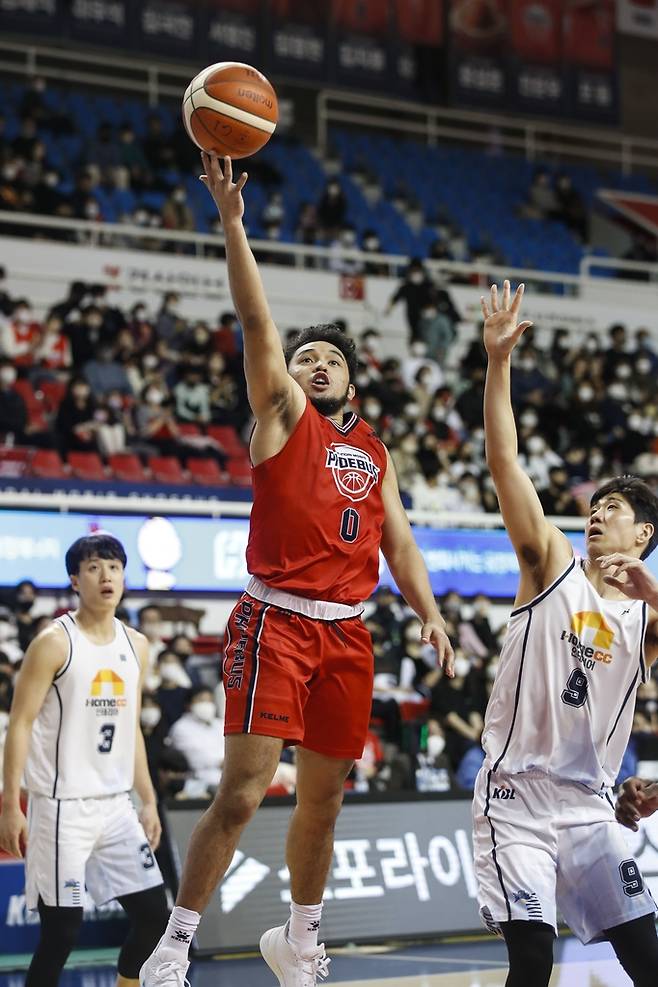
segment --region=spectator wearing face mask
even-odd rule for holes
[[[175,292],[167,292],[163,297],[162,304],[156,316],[155,327],[157,338],[171,345],[184,327],[185,323],[180,314],[180,296]]]
[[[37,594],[36,587],[31,580],[23,580],[17,584],[14,593],[13,610],[17,624],[18,634],[18,643],[22,651],[25,651],[33,635],[33,626],[36,618],[33,613],[33,609],[36,602]]]
[[[0,360],[0,440],[20,443],[24,442],[28,425],[28,412],[24,399],[15,388],[17,373],[15,368],[9,360]]]
[[[169,649],[175,653],[182,663],[191,681],[192,688],[196,688],[202,685],[215,688],[219,679],[217,668],[216,656],[208,656],[208,659],[195,654],[193,642],[187,634],[177,634],[169,641]],[[210,669],[212,673],[211,680],[206,682],[206,672]]]
[[[602,377],[605,384],[609,383],[615,379],[617,368],[622,364],[627,364],[629,360],[629,355],[627,352],[627,333],[624,325],[618,323],[611,326],[608,332],[610,342],[603,354]]]
[[[158,671],[161,682],[156,694],[157,699],[162,711],[164,722],[169,727],[178,720],[185,710],[189,697],[192,682],[181,661],[176,654],[167,647],[158,655]]]
[[[320,228],[324,237],[329,239],[335,236],[337,230],[344,224],[347,215],[348,203],[337,178],[331,178],[328,183],[317,205],[317,217]]]
[[[420,320],[422,311],[432,304],[435,297],[435,286],[429,277],[421,261],[417,258],[413,258],[409,264],[403,280],[391,297],[384,313],[388,315],[399,301],[404,301],[411,343],[420,338]]]
[[[359,258],[345,256],[344,251],[358,249],[357,236],[355,229],[350,224],[345,224],[338,230],[336,235],[329,244],[329,250],[328,269],[336,273],[348,276],[357,276],[363,273],[364,267],[363,261]]]
[[[103,326],[103,314],[99,307],[92,305],[88,305],[81,311],[76,307],[72,308],[65,316],[63,331],[70,343],[72,360],[74,367],[82,367],[95,358],[97,348],[104,343],[110,342],[105,337]]]
[[[169,393],[160,385],[153,383],[146,385],[142,392],[140,402],[136,409],[135,416],[137,431],[140,438],[149,445],[154,447],[163,455],[177,454],[180,437],[180,430],[176,421]]]
[[[192,231],[196,228],[194,215],[188,203],[185,186],[179,185],[173,188],[169,196],[164,203],[161,210],[162,224],[165,229],[180,231]]]
[[[162,715],[162,710],[156,696],[149,693],[143,693],[140,717],[141,730],[144,737],[149,772],[154,785],[157,783],[157,768],[165,743],[167,728]]]
[[[12,313],[9,319],[3,323],[0,333],[0,349],[3,355],[9,359],[16,367],[31,367],[35,363],[38,347],[42,337],[42,326],[33,314],[31,306],[27,299],[19,299],[14,304]]]
[[[361,248],[365,253],[372,254],[378,254],[383,252],[379,237],[375,231],[371,229],[367,229],[363,231]],[[389,272],[387,262],[371,259],[366,259],[364,270],[364,274],[371,276],[386,276]]]
[[[527,439],[525,445],[525,451],[521,453],[519,457],[524,469],[528,473],[536,488],[541,491],[547,488],[549,484],[549,468],[562,466],[563,462],[560,456],[548,447],[545,438],[538,434],[531,434]]]
[[[444,384],[444,375],[439,365],[427,352],[425,344],[420,340],[415,340],[410,347],[409,354],[402,363],[402,378],[407,389],[411,391],[416,383],[416,377],[420,369],[425,368],[430,372],[425,379],[425,387],[433,393]]]
[[[97,397],[106,395],[109,391],[117,391],[126,396],[132,396],[130,384],[125,368],[115,359],[115,350],[110,344],[104,343],[98,347],[96,357],[85,364],[83,372],[94,393]]]
[[[453,771],[457,770],[462,759],[468,750],[474,746],[479,747],[483,724],[482,717],[472,696],[469,680],[471,669],[470,662],[461,649],[457,649],[455,661],[455,675],[452,680],[443,675],[432,691],[431,700],[431,710],[437,717],[444,731],[446,740],[446,749]]]
[[[72,450],[79,451],[97,451],[98,447],[96,438],[97,424],[95,419],[96,403],[87,380],[82,377],[74,376],[70,381],[66,392],[59,406],[55,422],[55,429],[61,452],[66,453]]]
[[[223,721],[219,718],[212,691],[202,687],[192,691],[190,695],[188,709],[173,726],[169,733],[169,739],[172,745],[184,754],[189,764],[192,777],[206,785],[209,790],[215,790],[219,784],[224,757],[224,744]]]
[[[147,639],[149,646],[149,668],[152,673],[157,667],[157,661],[158,657],[165,647],[163,632],[162,615],[159,607],[153,603],[147,603],[138,610],[137,617],[138,629]],[[159,683],[159,677],[155,685],[149,682],[148,677],[144,687],[146,691],[154,692]]]

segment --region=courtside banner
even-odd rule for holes
[[[469,800],[423,801],[346,803],[337,823],[334,857],[326,891],[322,923],[322,938],[330,943],[351,942],[479,929],[471,835],[471,804]],[[225,878],[205,911],[195,944],[200,952],[255,948],[263,931],[284,922],[289,911],[290,883],[285,861],[285,837],[292,806],[264,805],[246,829]],[[175,854],[184,857],[192,830],[200,815],[201,805],[190,808],[183,803],[165,812]]]
[[[0,586],[15,586],[21,579],[32,579],[41,589],[60,589],[68,586],[64,563],[65,550],[79,537],[100,531],[109,532],[122,542],[127,553],[126,583],[128,590],[153,592],[162,591],[240,593],[248,580],[245,556],[248,533],[248,518],[229,518],[99,514],[68,512],[1,510],[0,515]],[[518,579],[518,563],[505,530],[448,529],[414,526],[414,535],[428,569],[433,590],[438,595],[453,589],[466,596],[484,593],[492,597],[509,598],[515,595]],[[396,585],[382,556],[379,582],[388,585]],[[584,546],[582,533],[569,532],[577,553],[582,554]],[[647,561],[650,567],[658,577],[658,557],[658,552]]]
[[[331,944],[482,931],[478,913],[472,849],[470,800],[422,798],[399,801],[349,801],[349,796],[337,823],[334,855],[328,881],[322,921],[322,938]],[[205,912],[195,944],[200,953],[255,948],[263,931],[286,921],[290,899],[289,873],[285,865],[285,837],[292,806],[265,804],[246,829],[226,875]],[[654,896],[658,895],[658,814],[642,824],[638,834],[625,830],[630,854],[635,857]],[[206,804],[180,802],[165,811],[175,856],[183,860],[192,830]]]

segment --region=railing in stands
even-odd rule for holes
[[[346,91],[322,90],[317,97],[317,146],[321,154],[326,154],[330,148],[328,131],[331,124],[343,124],[417,137],[433,147],[441,140],[474,145],[497,150],[505,149],[520,152],[530,161],[565,159],[607,163],[618,168],[625,174],[640,170],[657,171],[658,141],[621,134],[618,129],[560,124],[552,120],[542,120],[427,105]]]
[[[250,502],[212,499],[205,500],[170,497],[139,496],[134,493],[128,498],[110,494],[75,493],[62,490],[56,494],[11,490],[0,490],[0,508],[16,508],[29,510],[94,511],[146,514],[175,514],[212,517],[248,517],[252,506]],[[500,514],[470,513],[464,512],[444,513],[410,510],[406,512],[412,524],[435,527],[464,528],[503,528],[503,522]],[[550,517],[546,520],[565,530],[583,530],[585,521],[583,517]]]

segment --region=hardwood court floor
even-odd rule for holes
[[[326,985],[338,984],[342,987],[503,987],[506,977],[505,946],[495,938],[482,940],[418,944],[393,949],[380,947],[332,950],[331,976]],[[583,947],[570,937],[562,937],[555,945],[556,964],[550,987],[630,987],[631,983],[619,966],[608,944]],[[197,961],[192,966],[188,977],[193,987],[276,987],[275,978],[259,957],[245,957]],[[67,970],[62,976],[60,987],[114,987],[115,979],[111,968],[106,965]],[[24,974],[16,972],[0,974],[0,987],[24,987]]]

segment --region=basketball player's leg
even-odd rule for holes
[[[299,747],[297,751],[297,783],[296,790],[297,804],[289,826],[286,848],[286,862],[291,876],[291,895],[294,902],[301,905],[309,905],[321,902],[332,857],[334,828],[343,802],[344,784],[353,764],[353,759],[336,759]]]
[[[555,932],[552,926],[542,922],[520,921],[499,923],[507,947],[509,966],[509,972],[504,987],[527,987],[531,984],[535,987],[548,987],[553,965],[553,946],[555,938]]]
[[[128,935],[121,949],[118,960],[117,987],[137,987],[140,967],[154,949],[167,922],[169,911],[164,885],[161,884],[148,889],[119,897],[118,901],[130,919],[130,927]]]
[[[57,987],[61,971],[77,941],[83,919],[83,907],[61,907],[45,905],[40,896],[37,904],[40,921],[40,932],[39,941],[26,976],[25,987]]]
[[[176,904],[190,910],[200,912],[205,909],[216,887],[230,864],[242,832],[259,806],[272,779],[280,758],[284,741],[278,738],[247,734],[238,734],[226,736],[225,757],[220,785],[211,805],[201,817],[194,829],[187,852]]]
[[[604,931],[622,966],[632,981],[634,987],[655,987],[658,968],[658,938],[653,914],[648,914]]]

